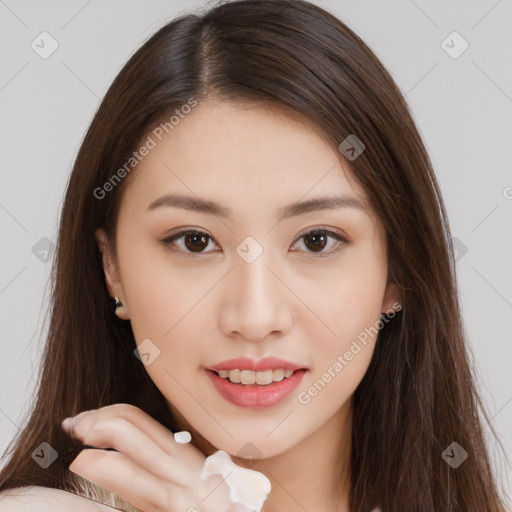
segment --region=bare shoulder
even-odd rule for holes
[[[0,512],[61,512],[72,510],[75,512],[98,512],[98,510],[104,512],[119,512],[118,510],[72,493],[67,491],[39,486],[29,486],[10,489],[0,492]]]

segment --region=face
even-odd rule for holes
[[[96,233],[103,259],[108,290],[123,301],[119,316],[130,321],[137,344],[148,354],[146,370],[183,424],[217,448],[235,455],[252,443],[264,458],[278,455],[310,436],[349,405],[353,393],[367,370],[374,348],[381,312],[390,310],[399,298],[395,285],[387,282],[386,242],[382,226],[373,214],[363,188],[355,181],[348,165],[313,126],[261,107],[222,102],[202,102],[142,159],[123,194],[118,219],[115,260],[101,228]],[[263,364],[261,373],[242,372],[245,383],[256,377],[261,384],[232,384],[223,377],[227,360],[243,357],[257,362],[266,357],[279,358],[300,369],[282,380],[283,361]],[[326,197],[346,198],[337,203],[302,203]],[[165,196],[182,196],[190,199],[179,204]],[[216,373],[205,369],[219,364]],[[237,381],[236,370],[227,374]],[[264,384],[271,376],[277,383]]]

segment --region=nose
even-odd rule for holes
[[[255,261],[249,263],[242,258],[235,254],[233,268],[227,275],[223,284],[223,297],[219,319],[222,331],[228,337],[260,342],[271,336],[277,338],[283,336],[291,327],[293,320],[293,294],[281,280],[278,270],[273,268],[267,257],[268,251],[264,251]]]

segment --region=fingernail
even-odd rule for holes
[[[182,444],[186,444],[190,442],[191,440],[191,436],[190,432],[186,431],[182,431],[174,433],[174,438],[177,443]]]
[[[73,425],[74,421],[74,418],[72,417],[67,417],[69,418],[65,418],[61,423],[62,428],[66,430],[70,429]]]

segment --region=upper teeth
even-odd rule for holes
[[[292,370],[288,370],[280,369],[260,371],[254,372],[255,371],[234,369],[235,370],[220,370],[218,373],[220,377],[229,379],[233,383],[266,385],[272,382],[277,382],[289,377],[295,372]]]

